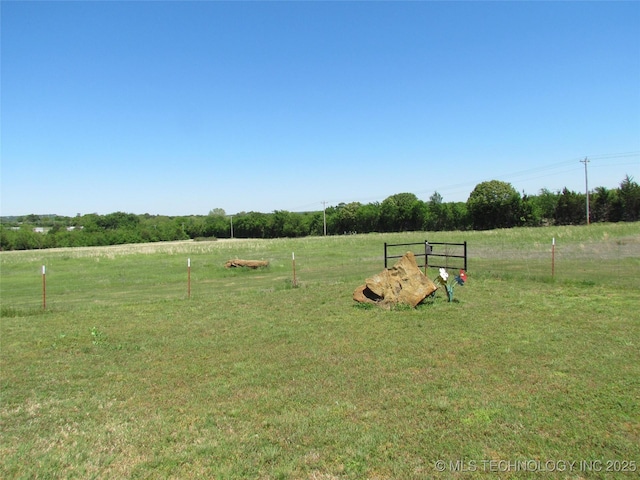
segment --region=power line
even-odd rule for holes
[[[491,178],[505,180],[521,179],[522,176],[527,181],[575,171],[579,168],[575,163],[577,159],[580,162],[584,161],[573,157],[573,159],[523,170],[507,174],[495,176]],[[640,152],[624,152],[620,153],[603,154],[588,156],[590,162],[595,159],[598,160],[603,160],[634,157],[640,157]],[[465,183],[445,186],[436,190],[441,193],[449,192],[453,189],[455,193],[459,193],[459,189],[464,187],[475,186],[479,182],[469,182]],[[533,176],[530,175],[539,172],[548,172],[541,175]],[[425,193],[433,190],[426,190],[418,193]],[[599,167],[605,166],[603,165],[596,165]],[[622,164],[625,165],[634,165],[632,164]]]
[[[640,157],[640,151],[630,151],[628,152],[609,153],[601,154],[589,155],[583,158],[576,158],[539,166],[501,175],[497,175],[490,178],[506,181],[521,180],[529,181],[576,171],[579,167],[575,162],[585,163],[585,159],[595,168],[618,166],[636,165],[636,163],[623,163],[603,165],[596,161]],[[468,189],[476,186],[477,184],[487,180],[472,181],[448,185],[443,186],[439,188],[426,190],[420,190],[413,192],[418,195],[429,193],[436,191],[441,194],[446,193],[453,195],[464,191],[468,193]],[[388,195],[377,195],[358,199],[353,201],[363,202],[378,201],[387,197]],[[326,208],[327,203],[331,204],[333,202],[322,201],[323,209]],[[350,203],[343,201],[335,201],[339,203]],[[306,207],[314,204],[309,204],[304,206]]]
[[[640,152],[635,151],[637,152],[626,152],[609,154],[589,155],[590,160],[599,159],[622,158],[638,156],[640,155]]]

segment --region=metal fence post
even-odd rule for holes
[[[429,241],[425,240],[425,261],[424,270],[425,276],[427,275],[428,261],[428,256],[430,247],[428,242]]]
[[[384,242],[384,267],[386,270],[387,266],[387,242]]]
[[[467,260],[467,241],[464,241],[464,267],[465,273],[468,269]]]

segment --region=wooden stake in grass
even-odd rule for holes
[[[42,267],[42,276],[43,296],[43,310],[46,309],[46,269],[44,264]]]

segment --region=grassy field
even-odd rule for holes
[[[493,478],[637,478],[640,462],[640,223],[491,231],[354,235],[322,238],[196,242],[0,253],[1,330],[0,345],[0,478],[169,478],[351,479]],[[469,242],[469,281],[456,289],[456,302],[447,303],[442,293],[416,308],[377,309],[354,305],[352,290],[383,268],[383,244],[425,241]],[[269,268],[255,271],[226,270],[223,263],[232,258],[269,260]],[[46,265],[47,309],[42,308],[42,265]],[[292,286],[292,252],[296,254],[297,289]],[[191,259],[191,297],[187,297],[187,258]],[[555,277],[551,277],[551,240],[555,238]]]

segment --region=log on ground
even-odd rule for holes
[[[269,263],[268,261],[260,260],[250,260],[234,259],[226,262],[225,268],[231,268],[244,267],[254,269],[263,268],[268,267]]]

